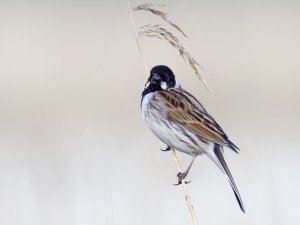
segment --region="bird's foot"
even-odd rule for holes
[[[184,172],[185,173],[179,172],[177,175],[178,179],[178,183],[173,185],[178,185],[182,184],[182,182],[186,177],[188,173]],[[192,181],[185,181],[185,184],[187,184],[191,182]]]
[[[171,150],[170,146],[167,146],[166,149],[159,149],[162,151],[170,151]]]

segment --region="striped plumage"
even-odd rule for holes
[[[223,130],[218,124],[207,112],[200,102],[192,95],[180,87],[179,83],[177,82],[173,73],[167,66],[157,66],[151,69],[150,75],[142,95],[141,108],[143,119],[154,134],[169,147],[193,156],[193,160],[187,170],[183,173],[178,173],[178,183],[180,184],[187,174],[196,156],[200,155],[204,153],[216,164],[227,177],[232,187],[240,207],[243,212],[245,211],[240,195],[224,159],[223,154],[223,146],[227,147],[238,153],[238,147],[231,142]]]

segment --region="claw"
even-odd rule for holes
[[[183,172],[178,172],[177,176],[178,178],[178,183],[175,185],[178,185],[182,184],[182,179],[183,181],[186,177],[188,173],[187,172],[181,173]],[[189,182],[185,181],[185,184],[187,184],[191,182],[192,181],[187,181]]]
[[[192,160],[189,165],[187,169],[186,168],[185,172],[178,172],[177,176],[178,178],[178,184],[175,185],[177,185],[182,184],[182,180],[184,180],[188,174],[191,167],[196,157],[197,156],[193,156]],[[185,180],[185,184],[190,183],[190,181],[186,182]]]
[[[170,151],[171,150],[170,146],[167,146],[166,149],[159,149],[162,151]]]
[[[183,180],[187,175],[187,173],[178,172],[177,177],[181,180]]]
[[[178,181],[178,183],[177,184],[173,184],[174,186],[178,186],[178,185],[182,184],[182,181]],[[191,182],[192,181],[185,181],[185,184],[187,184]]]

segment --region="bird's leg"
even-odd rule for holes
[[[162,151],[170,151],[171,150],[170,146],[167,146],[166,149],[159,149]]]
[[[181,172],[180,171],[177,175],[178,179],[178,183],[177,185],[181,184],[183,179],[185,179],[188,174],[191,167],[193,163],[197,156],[193,156],[191,161],[188,167],[183,173]],[[188,183],[190,182],[185,182]]]

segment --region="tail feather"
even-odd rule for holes
[[[233,142],[228,139],[227,138],[228,146],[228,147],[232,149],[232,150],[238,154],[240,150]]]
[[[222,153],[222,146],[216,145],[215,145],[213,152],[207,154],[210,159],[227,175],[229,182],[234,192],[235,196],[237,200],[241,210],[245,213],[245,208],[243,204],[242,200],[236,185],[232,176],[226,163]]]

